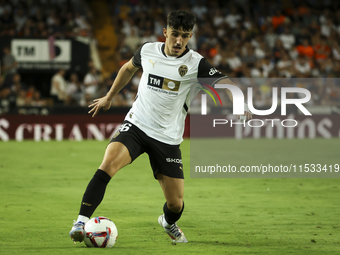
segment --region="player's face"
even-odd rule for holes
[[[190,38],[192,37],[193,33],[190,31],[184,31],[181,29],[177,29],[177,30],[170,27],[167,27],[167,29],[163,28],[163,32],[165,37],[166,37],[165,46],[165,51],[166,55],[171,56],[180,56],[185,50],[187,44]]]

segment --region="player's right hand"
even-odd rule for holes
[[[92,104],[91,104],[87,107],[92,107],[92,109],[88,112],[89,114],[93,113],[92,116],[93,118],[98,113],[101,108],[103,108],[104,111],[108,110],[111,106],[111,100],[106,96],[103,97],[98,99],[94,99]]]

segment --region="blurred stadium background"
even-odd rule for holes
[[[247,78],[255,78],[259,81],[254,88],[254,106],[266,109],[271,105],[271,84],[257,78],[286,78],[327,78],[333,82],[306,83],[290,82],[290,86],[305,87],[311,91],[313,97],[308,104],[313,114],[338,114],[340,105],[340,85],[337,79],[340,73],[340,11],[338,1],[295,0],[267,1],[265,0],[253,1],[244,0],[240,1],[149,1],[127,0],[123,1],[45,0],[18,1],[0,0],[0,52],[1,65],[0,88],[0,140],[33,138],[35,133],[35,140],[66,138],[70,136],[76,139],[94,137],[98,139],[108,138],[117,125],[108,123],[119,123],[134,99],[141,74],[139,70],[129,83],[113,101],[113,108],[106,114],[113,114],[111,121],[99,118],[93,121],[106,124],[100,127],[95,125],[83,127],[90,120],[85,115],[88,103],[94,98],[105,95],[115,78],[120,67],[131,58],[138,46],[147,41],[165,41],[161,30],[166,24],[166,16],[169,11],[176,9],[192,11],[198,18],[189,47],[199,52],[221,71],[230,77],[240,80]],[[70,123],[61,127],[52,115],[66,115],[63,123]],[[72,114],[77,114],[82,125],[72,133],[74,126],[78,122],[73,121]],[[338,136],[338,132],[332,131],[330,136]],[[216,110],[210,100],[211,111]],[[31,125],[35,123],[45,123],[45,125]],[[313,119],[314,125],[318,125],[318,121]],[[322,135],[316,131],[314,137]],[[29,126],[19,126],[26,122]]]
[[[110,0],[0,0],[0,59],[1,63],[0,88],[0,181],[0,254],[102,254],[103,250],[79,249],[83,245],[72,245],[68,232],[77,213],[83,190],[100,162],[109,138],[119,126],[133,101],[142,71],[138,72],[114,100],[112,108],[93,118],[87,114],[87,105],[94,98],[105,95],[123,64],[130,59],[137,48],[146,41],[164,41],[162,30],[166,23],[166,16],[171,10],[182,9],[194,12],[198,18],[189,47],[197,51],[244,89],[253,81],[254,104],[257,109],[268,109],[271,105],[271,87],[304,87],[311,91],[312,98],[306,106],[313,116],[305,116],[294,107],[289,108],[287,118],[297,119],[300,125],[291,132],[278,128],[230,128],[205,135],[221,137],[221,133],[228,138],[218,140],[228,146],[221,149],[226,161],[234,165],[268,164],[339,164],[338,141],[340,134],[340,46],[340,2],[328,0],[229,0],[174,1]],[[112,218],[118,227],[119,237],[114,253],[120,254],[339,254],[340,242],[338,179],[330,179],[190,178],[190,141],[186,138],[181,146],[186,180],[186,210],[180,224],[190,242],[184,246],[173,246],[156,223],[164,198],[158,184],[153,178],[147,155],[143,155],[132,165],[119,172],[107,190],[105,199],[96,212],[96,216],[102,215]],[[230,115],[231,105],[222,93],[223,107],[216,105],[208,98],[209,114]],[[198,97],[191,107],[191,116],[201,111]],[[190,136],[190,121],[188,117],[186,124],[185,138]],[[279,117],[280,106],[272,116]],[[275,138],[316,138],[312,139],[279,139]],[[235,139],[244,137],[268,139]],[[78,144],[67,140],[85,141]],[[204,134],[204,125],[199,124],[200,129]],[[15,141],[32,140],[21,143]],[[33,141],[51,141],[38,143]]]

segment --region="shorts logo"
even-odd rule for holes
[[[188,71],[188,67],[185,65],[181,65],[178,70],[179,73],[182,78]]]
[[[177,163],[182,164],[182,159],[174,158],[166,158],[166,162],[171,163]]]

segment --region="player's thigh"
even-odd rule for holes
[[[155,176],[159,182],[162,189],[169,208],[170,210],[177,211],[177,212],[181,211],[183,203],[184,185],[184,179],[180,178],[176,178],[170,177],[159,173]]]
[[[112,177],[118,170],[131,163],[131,157],[129,151],[125,145],[123,143],[119,142],[111,142],[107,147],[104,156],[103,160],[99,168],[102,170],[106,172]]]
[[[162,174],[165,176],[175,178],[184,179],[183,167],[182,160],[181,151],[178,145],[171,145],[160,142],[153,139],[149,138],[149,143],[146,152],[148,153],[149,157],[150,164],[154,174],[154,176],[157,180],[157,174]]]

